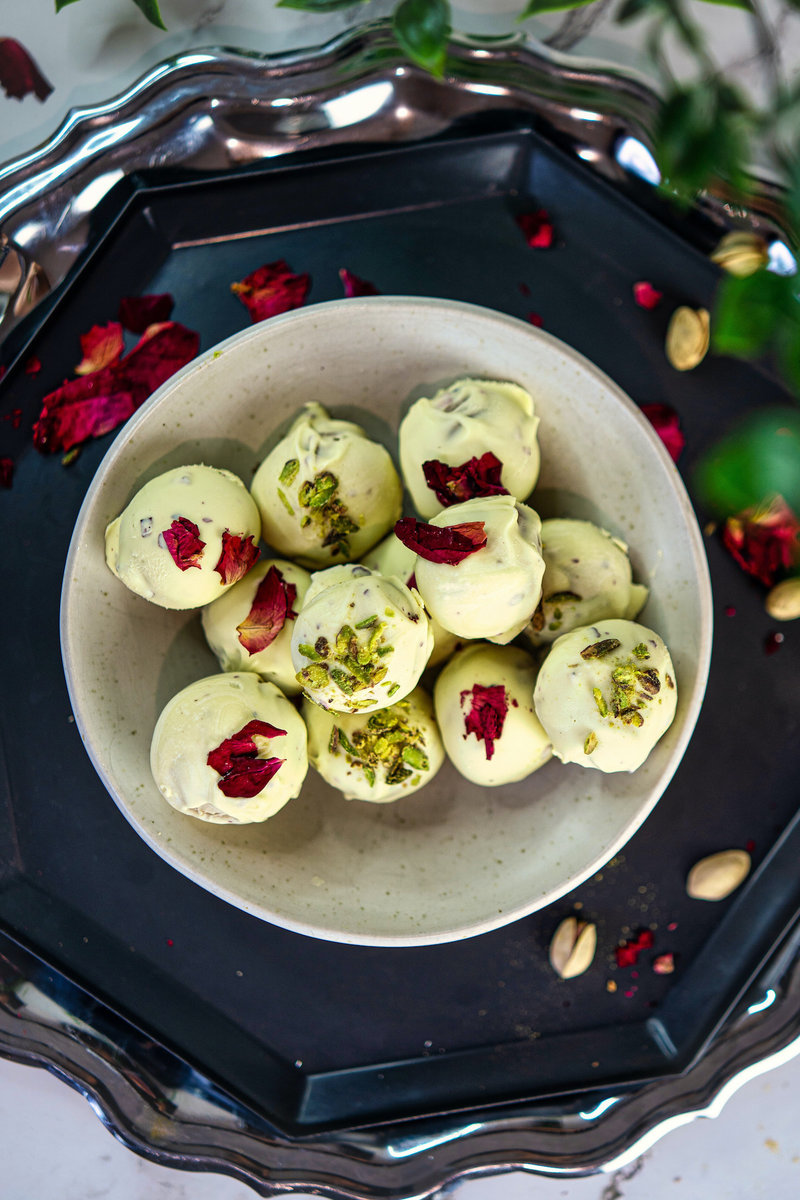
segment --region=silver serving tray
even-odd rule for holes
[[[92,242],[92,210],[121,175],[144,168],[167,167],[222,171],[266,158],[344,146],[409,143],[448,131],[462,118],[512,108],[533,118],[559,145],[640,201],[658,100],[642,81],[620,69],[592,64],[526,43],[522,36],[486,42],[458,38],[451,46],[446,77],[438,82],[411,65],[396,51],[387,22],[378,22],[343,36],[316,51],[265,57],[223,49],[198,50],[160,64],[118,98],[70,113],[56,134],[40,149],[0,168],[0,344],[34,311],[45,311]],[[229,1173],[269,1196],[303,1188],[338,1198],[424,1197],[459,1178],[512,1169],[575,1176],[622,1166],[677,1123],[713,1112],[747,1079],[800,1051],[800,968],[795,963],[800,927],[794,927],[701,1058],[683,1075],[608,1093],[589,1090],[550,1101],[298,1139],[289,1139],[8,938],[0,935],[0,1055],[47,1068],[82,1093],[110,1130],[132,1149],[164,1165]],[[741,221],[771,237],[784,236],[775,215],[775,185],[759,180],[749,212],[735,209],[723,195],[708,194],[687,219],[724,230]],[[644,165],[637,174],[622,146],[644,151]]]

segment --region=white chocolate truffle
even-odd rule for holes
[[[263,539],[278,552],[312,569],[356,560],[387,533],[401,514],[402,486],[388,451],[381,445],[368,439],[362,427],[350,422],[331,418],[321,404],[311,403],[305,406],[289,431],[259,466],[250,488],[261,515]]]
[[[260,533],[260,519],[256,506],[242,481],[229,471],[199,464],[173,469],[146,483],[136,494],[119,517],[110,523],[105,532],[106,562],[112,572],[129,590],[166,609],[191,609],[210,603],[241,578],[242,570],[226,583],[223,579],[231,573],[224,568],[232,555],[245,563],[255,559]]]
[[[667,648],[657,633],[635,622],[615,618],[577,629],[556,639],[540,669],[534,695],[535,711],[552,741],[554,753],[560,760],[607,772],[637,770],[673,721],[677,702],[675,671]]]
[[[292,631],[291,648],[292,661],[303,691],[319,706],[339,712],[367,712],[387,707],[406,696],[416,685],[429,659],[433,639],[420,595],[396,579],[387,579],[357,563],[347,568],[334,568],[330,573],[336,579],[328,586],[321,586],[315,575]]]
[[[243,579],[228,590],[224,595],[201,610],[202,628],[209,646],[224,672],[253,671],[276,685],[288,696],[300,692],[291,658],[290,644],[293,621],[303,602],[310,582],[310,574],[302,568],[285,560],[271,558],[259,561]],[[273,635],[274,612],[267,607],[270,593],[275,589],[278,600],[285,603],[291,596],[291,588],[295,588],[295,596],[287,611],[278,603],[280,629]],[[268,636],[273,638],[267,645],[260,645]]]
[[[414,551],[408,548],[392,533],[391,533],[361,559],[363,565],[387,577],[398,577],[410,587],[415,586],[414,571],[417,557]],[[451,656],[461,643],[456,635],[447,630],[429,614],[429,621],[433,637],[433,648],[427,666],[432,667],[436,666]]]
[[[536,676],[536,666],[531,656],[519,647],[475,643],[459,651],[442,670],[435,685],[434,694],[435,713],[447,755],[458,771],[468,779],[482,786],[496,786],[522,780],[538,769],[552,757],[552,745],[534,711],[533,692]]]
[[[342,714],[326,711],[306,699],[302,706],[308,730],[309,761],[328,783],[342,792],[345,798],[381,803],[393,801],[420,789],[434,777],[444,761],[444,751],[434,717],[431,699],[423,689],[417,688],[403,700],[370,714]]]
[[[242,824],[263,821],[278,812],[287,802],[298,795],[308,770],[306,728],[295,708],[274,684],[263,681],[254,672],[217,674],[192,683],[169,701],[158,718],[151,745],[151,771],[161,794],[177,811],[213,823]],[[264,723],[276,733],[258,732],[257,723]],[[217,751],[218,768],[208,764],[208,757]],[[267,760],[277,760],[280,766],[262,767]],[[222,745],[229,739],[236,739],[232,748]]]
[[[546,568],[542,582],[542,602],[526,632],[533,645],[549,643],[562,634],[578,627],[613,618],[634,619],[647,602],[648,588],[632,583],[632,572],[626,544],[589,521],[565,518],[544,520],[542,527],[542,552]]]
[[[534,413],[534,403],[530,394],[517,384],[479,379],[461,379],[440,390],[431,398],[421,398],[412,405],[399,427],[399,452],[402,475],[417,511],[427,521],[445,507],[425,480],[423,469],[424,461],[436,460],[450,467],[460,466],[491,451],[502,465],[500,483],[514,498],[526,500],[538,480],[540,457],[537,438],[539,419]]]
[[[415,575],[418,589],[431,616],[458,637],[469,639],[483,638],[503,643],[509,642],[526,627],[541,597],[541,583],[544,571],[540,537],[541,523],[537,513],[508,495],[474,499],[449,508],[432,518],[430,525],[445,527],[464,523],[483,522],[487,544],[456,564],[430,562],[419,555],[416,560]]]

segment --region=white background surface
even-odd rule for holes
[[[0,97],[0,162],[20,154],[48,138],[72,106],[99,102],[119,92],[161,59],[195,47],[217,45],[272,52],[320,43],[358,20],[388,12],[389,0],[375,0],[340,14],[315,17],[274,7],[273,0],[162,0],[162,11],[170,32],[164,35],[146,24],[129,0],[80,0],[56,17],[51,0],[0,1],[0,37],[15,37],[30,49],[55,91],[43,105],[31,96],[20,102]],[[569,1180],[514,1173],[463,1182],[454,1187],[459,1200],[703,1200],[798,1200],[800,1189],[800,1057],[745,1084],[714,1120],[699,1119],[671,1132],[629,1164],[609,1174]],[[0,1060],[0,1200],[245,1200],[256,1193],[239,1182],[213,1174],[191,1174],[153,1165],[114,1141],[85,1101],[48,1072]],[[454,6],[457,27],[479,33],[506,31],[513,25],[506,15],[522,7],[519,0],[464,0]],[[704,20],[713,23],[718,51],[731,62],[746,56],[746,20],[733,9],[702,5]],[[612,53],[620,62],[639,63],[636,51],[615,28],[606,24],[584,52]],[[793,61],[800,59],[799,17],[785,32],[783,47]],[[532,25],[536,33],[546,32],[547,22]]]

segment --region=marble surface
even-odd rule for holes
[[[320,44],[361,20],[382,16],[391,10],[391,0],[372,0],[337,13],[314,16],[276,7],[272,0],[161,0],[168,33],[149,26],[130,0],[80,0],[55,15],[52,0],[32,0],[12,5],[6,0],[0,13],[0,37],[14,37],[29,49],[54,90],[43,103],[32,96],[13,101],[0,92],[0,162],[22,155],[50,137],[73,107],[94,104],[120,92],[162,59],[198,47],[217,45],[274,53]],[[792,1200],[800,1194],[800,1061],[798,1057],[745,1083],[713,1120],[697,1119],[670,1131],[640,1155],[604,1174],[579,1179],[547,1178],[516,1172],[459,1182],[452,1191],[462,1200],[678,1200],[759,1200]],[[4,1200],[180,1200],[244,1200],[255,1193],[239,1181],[210,1174],[194,1174],[154,1165],[131,1152],[110,1135],[86,1101],[50,1073],[0,1059],[0,1145],[3,1159],[0,1192]],[[745,14],[710,4],[695,6],[712,29],[720,57],[742,64],[741,77],[756,86]],[[456,27],[479,34],[509,31],[521,0],[462,0],[453,6]],[[620,30],[606,16],[576,49],[642,68],[635,29]],[[800,20],[783,29],[782,48],[786,63],[800,62]],[[546,36],[561,24],[559,16],[526,23],[535,36]]]

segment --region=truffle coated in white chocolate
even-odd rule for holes
[[[536,676],[536,666],[530,654],[518,647],[474,643],[461,649],[442,669],[434,688],[435,713],[447,755],[458,771],[468,779],[482,786],[496,786],[522,780],[545,764],[552,756],[552,745],[534,711],[533,692]],[[489,703],[496,696],[500,701],[499,711],[503,713],[500,737],[485,739],[467,725],[474,706]],[[487,695],[484,689],[501,689]]]
[[[540,599],[544,562],[541,554],[540,519],[534,511],[508,495],[474,499],[445,509],[429,522],[438,527],[477,522],[483,522],[487,540],[486,546],[470,554],[457,564],[435,563],[418,556],[414,567],[417,586],[430,615],[458,637],[469,639],[483,638],[503,643],[509,642],[526,627]]]
[[[152,737],[150,761],[153,777],[164,798],[179,812],[211,823],[242,824],[263,821],[278,812],[287,802],[299,794],[308,769],[306,728],[295,707],[274,684],[261,680],[256,673],[223,673],[195,681],[170,700],[159,717]],[[255,737],[259,758],[279,758],[285,760],[261,791],[253,797],[229,797],[218,787],[222,776],[207,763],[208,754],[239,732],[252,720],[263,720],[286,733],[275,738]]]
[[[252,537],[252,545],[259,544],[260,520],[256,506],[242,481],[230,471],[203,465],[192,465],[171,470],[144,484],[117,519],[108,524],[105,535],[106,562],[112,572],[132,591],[160,607],[184,610],[200,607],[218,598],[231,584],[225,584],[216,568],[223,552],[224,533],[243,538]],[[172,556],[163,535],[179,517],[195,525],[203,547],[197,558],[197,564],[181,568]]]
[[[308,730],[309,761],[328,783],[342,792],[345,798],[381,803],[393,801],[417,791],[430,781],[440,769],[445,757],[430,698],[422,688],[416,688],[403,700],[370,714],[343,714],[326,711],[306,699],[303,703],[303,714]]]
[[[291,655],[303,692],[320,706],[339,712],[365,712],[386,707],[406,696],[416,685],[429,659],[433,640],[425,610],[418,593],[395,578],[389,580],[359,564],[331,569],[334,583],[321,587],[315,574],[292,632]]]
[[[261,515],[263,539],[278,552],[311,569],[356,560],[389,531],[401,514],[402,485],[387,449],[367,437],[363,429],[354,423],[331,418],[321,404],[307,403],[287,434],[260,464],[250,488]]]
[[[460,379],[436,392],[432,398],[421,398],[412,405],[399,427],[399,453],[402,474],[414,504],[421,517],[427,521],[444,507],[425,480],[422,465],[427,460],[437,460],[449,466],[459,466],[490,451],[502,462],[501,483],[512,496],[524,501],[534,488],[539,474],[540,458],[537,437],[539,419],[534,413],[534,403],[530,394],[516,383],[479,379]]]
[[[611,618],[634,619],[647,601],[648,588],[632,583],[631,566],[625,543],[588,521],[566,518],[546,519],[542,525],[542,552],[545,564],[541,604],[525,632],[534,646],[549,643],[574,628]]]
[[[217,658],[222,672],[253,671],[277,686],[287,695],[297,694],[301,690],[292,664],[290,647],[293,619],[288,617],[272,642],[263,649],[251,653],[241,641],[238,628],[248,617],[260,585],[273,566],[286,584],[295,586],[296,596],[292,607],[295,614],[299,611],[310,583],[310,574],[300,566],[282,559],[261,559],[243,579],[234,585],[221,597],[201,610],[201,623],[208,645]]]
[[[541,667],[534,694],[535,711],[552,742],[554,754],[563,761],[608,772],[637,770],[673,721],[677,703],[675,672],[667,647],[657,633],[637,623],[621,619],[611,619],[572,631],[556,639]]]

